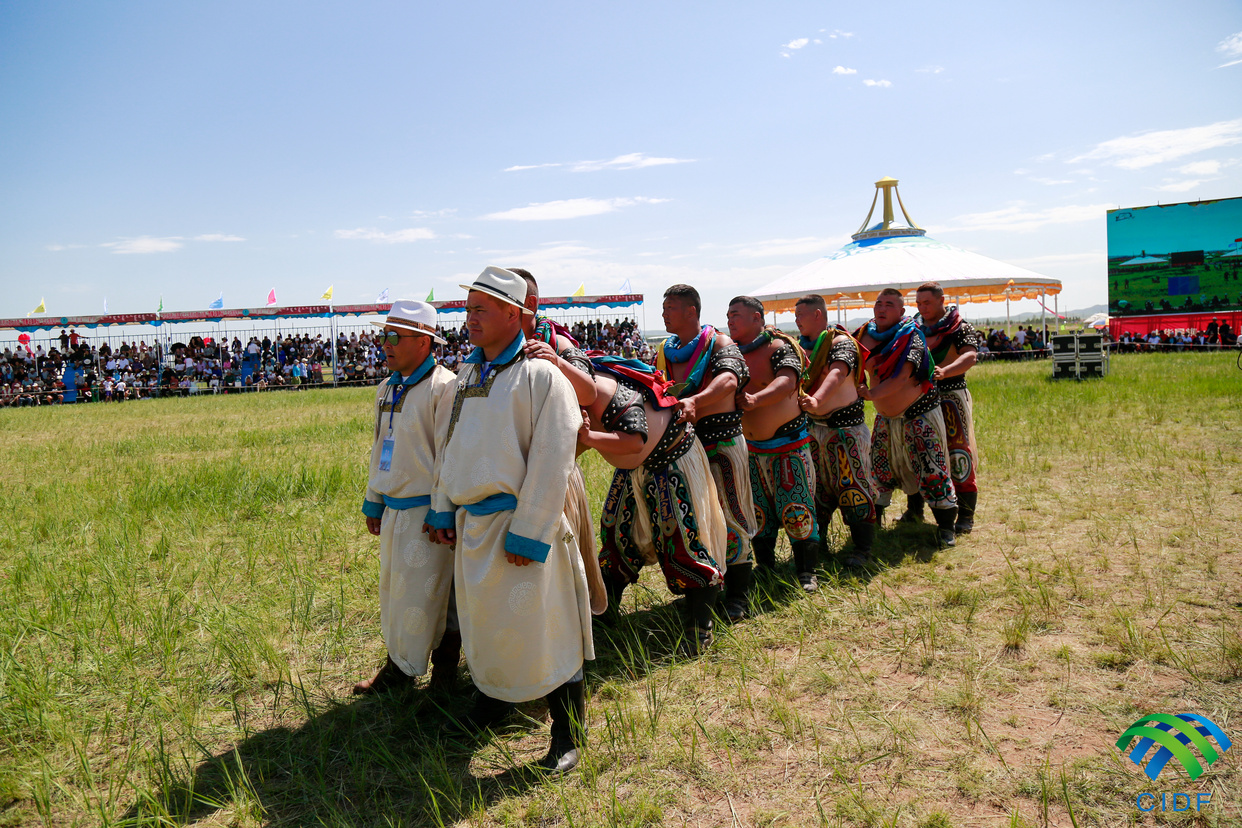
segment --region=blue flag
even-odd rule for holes
[[[223,296],[221,291],[220,296],[214,301],[209,305],[209,309],[223,309]]]

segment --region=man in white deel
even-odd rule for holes
[[[391,373],[387,381],[377,387],[368,485],[362,509],[369,532],[380,537],[380,623],[389,658],[375,676],[353,687],[354,694],[368,694],[407,685],[432,666],[430,689],[449,690],[455,684],[461,638],[454,622],[446,622],[452,581],[453,555],[451,548],[430,541],[423,529],[430,501],[436,455],[447,430],[455,386],[453,373],[435,364],[431,343],[445,343],[435,332],[435,308],[424,302],[400,300],[393,304],[379,334]]]
[[[564,773],[577,765],[585,734],[584,660],[594,658],[586,576],[574,530],[563,514],[569,477],[573,467],[581,414],[571,384],[549,360],[526,358],[522,328],[527,283],[512,271],[488,266],[467,290],[467,330],[474,349],[459,371],[448,433],[437,463],[428,523],[442,543],[456,542],[454,586],[465,655],[472,678],[480,692],[472,710],[459,723],[469,733],[501,723],[516,703],[548,696],[552,736],[548,754],[538,763],[547,770]]]

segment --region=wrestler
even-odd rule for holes
[[[753,542],[755,561],[763,568],[774,569],[777,533],[783,527],[791,546],[795,571],[802,589],[811,593],[818,588],[816,571],[818,567],[819,535],[815,511],[815,468],[806,414],[800,409],[797,392],[804,366],[801,349],[789,336],[772,327],[765,327],[763,304],[751,296],[737,296],[731,301],[727,314],[730,336],[738,343],[749,371],[749,382],[737,392],[737,403],[744,413],[742,425],[748,446],[748,465],[758,526]],[[749,583],[734,576],[732,564],[726,576],[727,591],[725,605],[730,619],[743,618],[749,609]],[[747,581],[750,575],[749,567],[743,568]]]
[[[451,372],[435,364],[431,343],[445,343],[435,332],[436,310],[425,302],[402,300],[393,303],[379,335],[391,374],[376,390],[373,440],[367,489],[362,508],[368,531],[380,538],[380,622],[388,654],[385,664],[373,678],[354,684],[354,694],[375,693],[410,684],[432,666],[429,689],[450,690],[455,685],[461,641],[455,618],[448,617],[453,567],[452,549],[432,543],[423,532],[437,451],[447,428],[455,383]]]
[[[872,432],[872,471],[876,483],[881,523],[883,510],[890,503],[893,490],[900,488],[908,495],[918,495],[932,508],[941,545],[954,546],[957,504],[948,467],[944,421],[932,376],[931,358],[921,331],[913,318],[904,316],[904,303],[900,291],[889,287],[881,291],[874,305],[874,318],[857,331],[860,344],[871,353],[864,366],[870,375],[870,386],[860,385],[859,395],[872,401],[877,411]]]
[[[977,363],[978,341],[973,325],[961,318],[957,305],[946,308],[943,290],[937,282],[928,282],[917,288],[916,301],[919,312],[919,322],[935,364],[933,375],[940,396],[947,437],[951,473],[958,504],[955,532],[959,535],[971,533],[977,504],[977,486],[976,475],[978,456],[973,419],[973,399],[967,386],[966,373]]]
[[[679,417],[692,424],[708,458],[727,529],[727,549],[723,555],[716,550],[710,550],[722,568],[752,563],[751,541],[756,525],[748,466],[748,457],[741,424],[742,414],[736,407],[735,392],[750,380],[745,362],[733,341],[710,326],[700,324],[701,300],[695,287],[679,284],[668,288],[664,294],[663,319],[670,336],[658,346],[656,366],[665,378],[675,382],[669,393],[679,399],[676,410]]]
[[[821,537],[825,538],[833,513],[838,509],[852,536],[853,550],[843,559],[846,566],[860,569],[873,563],[872,549],[876,528],[876,491],[871,469],[871,435],[864,418],[864,402],[858,393],[866,354],[861,352],[858,342],[841,326],[828,327],[825,301],[821,295],[811,294],[799,299],[795,306],[795,322],[801,335],[800,344],[809,361],[801,383],[800,406],[809,417],[817,471],[816,494],[817,516]]]
[[[464,653],[479,695],[460,725],[466,732],[483,730],[505,719],[515,703],[547,696],[551,717],[551,745],[540,766],[559,773],[576,767],[585,736],[584,660],[594,658],[586,576],[574,530],[563,512],[581,416],[570,382],[546,360],[525,358],[522,325],[527,286],[519,276],[501,268],[487,267],[467,290],[467,327],[474,349],[459,371],[445,444],[437,459],[429,523],[441,543],[456,542],[454,586]]]
[[[665,396],[668,383],[659,379],[655,369],[635,360],[596,355],[592,360],[598,394],[579,433],[579,444],[597,450],[616,470],[604,502],[601,524],[602,547],[600,562],[612,607],[619,607],[623,590],[638,579],[642,566],[658,561],[671,593],[686,596],[686,614],[682,653],[692,657],[713,644],[713,606],[723,575],[715,557],[725,550],[727,533],[705,452],[695,437],[693,426],[673,414],[677,399]]]

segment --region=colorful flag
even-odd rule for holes
[[[38,306],[27,315],[41,314],[46,312],[45,300],[41,296],[41,300]]]
[[[332,300],[333,292],[333,285],[330,285],[321,296],[321,299],[326,300],[330,302]]]
[[[223,296],[221,292],[218,298],[209,304],[209,309],[223,309]]]
[[[163,312],[163,306],[162,295],[160,295],[158,307],[156,313],[158,314]]]
[[[266,303],[268,307],[274,306],[277,304],[276,293],[274,287],[269,291]]]
[[[427,302],[431,302],[435,301],[434,296],[434,287],[429,293],[426,300]]]
[[[389,302],[389,289],[385,288],[380,293],[376,301],[377,304],[385,303]]]
[[[581,297],[586,295],[585,286],[583,282],[576,291],[571,295],[574,297]]]
[[[108,304],[106,296],[105,295],[103,302],[103,313],[106,315],[108,312]]]
[[[632,291],[630,280],[627,278],[623,284],[621,288],[621,294],[630,294]]]

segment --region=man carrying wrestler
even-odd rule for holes
[[[604,502],[601,524],[602,548],[600,562],[612,607],[619,607],[623,590],[638,579],[642,566],[658,560],[671,593],[686,596],[687,612],[682,653],[692,657],[713,644],[713,606],[723,575],[715,556],[726,548],[726,530],[706,455],[690,423],[675,416],[676,398],[665,396],[669,383],[661,379],[654,368],[636,360],[605,356],[592,357],[598,394],[579,433],[579,445],[597,450],[616,470]]]
[[[733,341],[710,326],[700,324],[701,301],[696,288],[679,283],[667,289],[664,294],[663,315],[666,330],[671,334],[657,349],[656,368],[674,384],[668,393],[679,400],[675,410],[680,418],[692,424],[707,455],[727,530],[727,547],[726,551],[708,550],[726,571],[731,566],[752,564],[751,540],[756,526],[746,444],[742,432],[742,412],[736,408],[735,393],[749,381],[746,364]]]
[[[944,421],[932,375],[931,359],[923,335],[913,317],[904,317],[904,303],[900,291],[888,287],[880,292],[874,306],[874,318],[857,331],[859,343],[871,354],[864,365],[870,376],[870,387],[860,386],[859,395],[872,401],[877,411],[872,432],[872,469],[878,495],[879,523],[895,489],[901,488],[908,496],[917,495],[932,508],[941,545],[954,546],[957,503],[950,476]]]
[[[574,529],[565,515],[567,484],[572,469],[581,415],[570,381],[547,360],[526,358],[522,328],[527,284],[517,275],[501,268],[487,267],[467,289],[467,331],[474,348],[459,371],[445,443],[437,459],[428,524],[441,543],[456,543],[454,587],[464,653],[479,694],[471,711],[460,721],[460,730],[473,733],[501,723],[517,703],[547,696],[551,718],[552,744],[539,766],[557,773],[575,768],[585,737],[584,660],[594,658],[586,576]]]
[[[976,363],[978,355],[978,343],[976,331],[970,323],[961,318],[957,305],[946,308],[943,290],[937,282],[928,282],[917,288],[916,296],[920,326],[935,364],[933,375],[940,396],[948,443],[950,469],[958,503],[958,510],[955,527],[956,534],[968,534],[972,531],[977,502],[976,474],[978,458],[973,419],[973,399],[967,387],[966,374]],[[917,508],[921,516],[922,503]]]
[[[864,402],[858,392],[866,354],[860,352],[860,346],[843,326],[828,327],[826,303],[821,295],[811,294],[799,299],[795,306],[795,322],[801,335],[800,344],[809,362],[801,383],[800,406],[808,415],[817,464],[816,501],[820,535],[825,538],[833,513],[838,509],[851,534],[854,546],[843,562],[851,568],[862,568],[873,564],[872,547],[876,529],[876,491],[871,469],[871,435],[864,418]]]
[[[456,682],[461,640],[455,618],[450,617],[453,554],[451,548],[433,543],[422,531],[429,504],[436,453],[447,429],[455,385],[453,373],[435,364],[431,343],[445,343],[435,332],[436,310],[426,302],[399,300],[393,304],[379,334],[391,374],[376,390],[373,440],[367,489],[362,508],[369,533],[380,537],[380,623],[389,657],[376,675],[353,686],[354,694],[370,694],[412,684],[416,676],[425,674],[431,661],[430,689],[450,691]]]
[[[750,479],[758,528],[753,541],[755,562],[761,567],[773,571],[778,530],[783,528],[792,548],[794,569],[803,591],[817,591],[819,536],[815,510],[815,468],[806,414],[800,409],[797,391],[804,367],[801,349],[788,335],[764,324],[763,304],[751,296],[737,296],[731,301],[727,314],[730,335],[738,344],[749,371],[749,382],[737,393],[737,402],[743,413],[743,427],[748,446]],[[745,616],[749,609],[750,565],[741,565],[745,580],[734,575],[734,565],[727,570],[725,608],[731,620]]]

